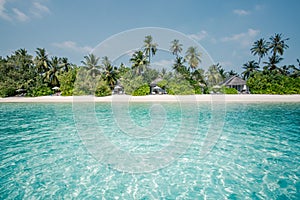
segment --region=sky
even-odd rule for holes
[[[220,63],[226,71],[232,70],[241,73],[243,64],[250,60],[259,60],[251,54],[250,49],[254,41],[263,38],[267,40],[276,33],[282,33],[285,38],[290,38],[287,42],[289,47],[284,54],[284,59],[281,64],[297,64],[296,59],[300,57],[300,28],[299,24],[300,14],[299,10],[300,1],[296,0],[285,1],[277,0],[228,0],[224,1],[218,0],[153,0],[149,1],[133,0],[123,1],[107,0],[0,0],[0,56],[5,57],[18,49],[23,48],[27,49],[29,53],[35,55],[36,48],[45,48],[50,56],[68,57],[72,63],[79,65],[83,58],[102,42],[111,37],[129,30],[146,27],[157,27],[177,31],[185,35],[202,46],[212,59],[214,63]],[[169,57],[156,56],[154,62],[163,65],[170,65]],[[121,46],[136,39],[131,37],[117,44]],[[203,62],[199,67],[207,68]],[[142,47],[144,40],[139,38]],[[170,37],[170,41],[174,39]]]

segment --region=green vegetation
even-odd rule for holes
[[[106,82],[102,80],[102,81],[99,82],[97,87],[96,88],[95,92],[95,96],[100,97],[104,96],[108,96],[112,94],[112,92],[110,88],[106,83]]]
[[[69,71],[58,76],[58,78],[60,85],[60,90],[62,91],[61,95],[64,96],[71,96],[73,95],[74,85],[74,81],[75,83],[78,68],[76,68],[74,69]]]
[[[230,88],[224,87],[223,89],[225,94],[238,94],[238,91],[234,88]]]
[[[247,81],[248,86],[251,88],[251,92],[255,94],[300,94],[300,78],[292,78],[292,77],[276,73],[273,73],[265,74],[262,72],[255,72]]]
[[[167,86],[166,85],[167,92],[168,94],[175,95],[186,95],[195,94],[195,92],[194,87],[189,84],[189,82],[183,79],[179,79],[173,78],[171,79],[170,79]]]
[[[144,44],[142,48],[135,51],[129,59],[131,66],[125,66],[122,62],[120,66],[114,66],[107,56],[100,58],[93,54],[89,54],[83,57],[82,66],[77,66],[69,62],[67,58],[54,56],[49,57],[45,49],[41,48],[37,48],[35,52],[35,56],[28,54],[27,49],[21,49],[17,50],[5,58],[0,57],[0,97],[19,96],[37,96],[52,95],[59,91],[61,95],[67,96],[72,95],[85,95],[106,96],[111,94],[117,84],[121,85],[126,93],[130,95],[148,95],[150,92],[150,83],[158,78],[162,79],[156,84],[169,94],[179,95],[198,94],[204,94],[214,92],[219,92],[229,94],[236,94],[239,92],[232,88],[226,88],[223,86],[216,91],[216,86],[223,82],[230,77],[238,74],[232,70],[227,72],[221,65],[217,64],[208,67],[206,71],[200,68],[202,55],[196,47],[186,47],[185,53],[183,53],[183,46],[178,39],[174,39],[170,44],[170,51],[174,56],[174,61],[172,65],[173,71],[168,71],[164,68],[160,71],[150,68],[151,59],[156,55],[158,44],[155,43],[151,35],[147,35],[144,40]],[[258,57],[257,61],[253,60],[246,62],[242,67],[243,71],[240,76],[246,80],[251,93],[256,94],[300,94],[300,62],[297,58],[297,65],[280,66],[285,50],[289,47],[286,43],[290,38],[283,38],[283,34],[276,34],[270,37],[268,41],[262,38],[254,42],[250,50],[253,55]]]
[[[148,84],[145,84],[141,86],[132,92],[132,95],[135,96],[144,96],[149,94],[150,90],[150,88]]]
[[[298,66],[297,68],[295,65],[279,66],[279,63],[283,60],[283,56],[284,52],[288,47],[286,42],[289,38],[284,39],[282,34],[276,34],[270,37],[268,42],[264,38],[260,39],[254,43],[251,49],[251,53],[254,55],[258,55],[258,63],[252,60],[243,65],[245,70],[242,74],[247,81],[247,84],[250,89],[251,93],[256,94],[300,94],[300,67],[300,63],[297,58]],[[259,70],[261,61],[269,53],[271,53],[270,57],[268,57],[266,61],[263,62],[262,70]]]

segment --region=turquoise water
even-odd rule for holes
[[[300,103],[227,104],[222,133],[212,151],[206,157],[201,157],[199,153],[204,144],[210,125],[219,124],[213,120],[210,104],[200,104],[199,109],[195,109],[197,116],[184,115],[185,105],[167,104],[161,104],[165,115],[158,127],[154,127],[153,134],[146,137],[139,137],[128,134],[118,123],[115,119],[110,104],[96,104],[95,108],[97,120],[97,126],[102,130],[104,135],[114,146],[118,146],[121,150],[137,154],[146,154],[150,152],[159,152],[176,137],[184,120],[198,120],[197,131],[193,138],[193,143],[188,145],[185,151],[168,164],[150,172],[135,173],[118,170],[104,160],[97,159],[83,143],[82,136],[78,133],[74,115],[71,104],[58,103],[54,104],[45,104],[23,103],[17,104],[1,103],[0,111],[0,199],[119,199],[274,199],[300,199]],[[129,109],[130,122],[140,127],[154,126],[150,118],[156,114],[149,104],[132,104]]]

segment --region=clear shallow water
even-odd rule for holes
[[[209,126],[212,122],[210,105],[206,104],[199,105],[199,128],[192,144],[181,156],[167,166],[149,173],[141,173],[135,174],[118,171],[99,161],[92,156],[83,144],[77,131],[72,110],[72,104],[30,104],[0,104],[0,199],[40,199],[59,198],[93,199],[97,198],[114,199],[249,199],[300,199],[300,103],[262,104],[227,104],[226,115],[223,131],[221,136],[210,154],[204,158],[200,158],[199,153]],[[138,153],[145,153],[162,149],[175,135],[181,125],[179,119],[185,120],[187,116],[181,115],[181,108],[172,104],[163,104],[166,112],[166,122],[158,132],[149,138],[137,138],[133,141],[129,134],[124,134],[116,124],[112,113],[110,104],[96,104],[95,109],[99,125],[105,136],[114,144],[123,150]],[[146,127],[151,123],[149,104],[135,104],[130,107],[131,120],[140,126]]]

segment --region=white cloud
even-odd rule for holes
[[[204,30],[203,30],[198,33],[194,34],[190,34],[189,37],[197,41],[201,41],[202,40],[208,36],[208,33]]]
[[[50,9],[46,6],[41,4],[42,3],[37,2],[33,2],[32,6],[34,6],[31,9],[31,13],[35,16],[40,17],[45,14],[49,14],[50,13]]]
[[[0,0],[0,18],[10,21],[8,20],[11,20],[11,18],[6,12],[5,6],[6,0]]]
[[[8,21],[12,21],[15,19],[19,21],[24,22],[30,20],[31,17],[41,17],[46,14],[49,14],[50,12],[49,8],[46,6],[35,0],[31,0],[32,3],[27,5],[25,8],[20,9],[19,5],[18,5],[17,1],[0,0],[0,20],[1,18]],[[8,2],[13,5],[13,8],[8,9],[6,4],[8,3]]]
[[[14,13],[17,20],[24,22],[29,20],[29,17],[18,9],[16,8],[14,8],[12,9]]]
[[[92,47],[86,46],[79,46],[76,42],[70,41],[65,41],[61,43],[52,43],[52,45],[61,49],[83,53],[90,53],[88,52],[92,51]]]
[[[241,16],[249,15],[250,13],[250,11],[248,11],[241,9],[237,9],[233,10],[233,13],[238,15]]]
[[[236,34],[229,37],[225,37],[220,40],[223,42],[228,42],[232,41],[240,43],[242,47],[245,47],[250,45],[253,40],[260,32],[259,30],[249,29],[247,30],[249,31],[242,33]]]

